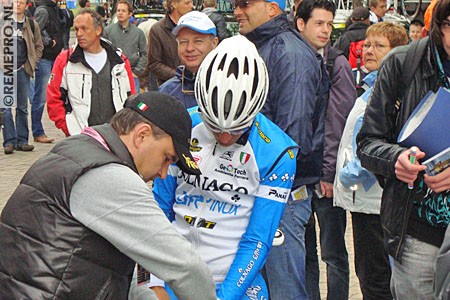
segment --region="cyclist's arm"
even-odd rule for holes
[[[269,176],[261,181],[252,211],[248,226],[239,244],[237,253],[226,277],[217,296],[222,300],[233,299],[240,299],[251,285],[263,266],[270,250],[275,233],[282,215],[291,189],[296,168],[294,160],[286,153],[278,163]],[[277,179],[272,181],[268,180],[271,174],[277,174]],[[280,195],[287,195],[284,199]],[[278,195],[275,195],[275,190]]]
[[[177,182],[176,177],[178,173],[179,169],[176,165],[170,165],[169,168],[167,177],[163,180],[159,178],[154,180],[153,188],[153,192],[155,199],[160,207],[166,215],[171,222],[175,219],[175,215],[173,210],[173,206],[175,202],[175,194],[177,186]]]

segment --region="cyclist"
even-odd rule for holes
[[[259,112],[265,102],[269,85],[267,70],[254,45],[242,36],[235,36],[225,40],[205,58],[200,67],[195,81],[195,94],[199,106],[189,109],[193,121],[191,151],[202,172],[202,176],[191,176],[182,171],[175,165],[171,165],[166,180],[155,180],[153,191],[157,202],[179,232],[188,239],[209,267],[216,283],[217,298],[222,299],[268,299],[268,291],[260,273],[273,242],[274,236],[289,196],[296,170],[297,144],[278,127]],[[166,289],[172,300],[177,298]]]

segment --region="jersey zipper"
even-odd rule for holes
[[[195,249],[198,249],[199,241],[199,230],[198,225],[200,221],[201,221],[204,214],[205,209],[208,209],[208,206],[206,202],[208,200],[205,198],[203,202],[200,205],[200,207],[197,214],[196,219],[192,227],[192,243]],[[209,164],[209,162],[214,161],[213,159],[207,159],[202,167],[203,173],[204,174],[208,174]],[[214,156],[217,143],[216,143],[212,150],[208,155],[209,156],[210,155]],[[199,183],[199,187],[201,190],[201,179]]]

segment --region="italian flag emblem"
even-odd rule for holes
[[[139,102],[138,106],[137,104],[138,109],[140,109],[142,111],[146,111],[148,107],[149,106],[143,103],[144,102]]]
[[[249,160],[250,158],[250,154],[245,152],[241,152],[240,155],[240,161],[242,165],[246,164]]]

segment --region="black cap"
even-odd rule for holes
[[[186,109],[180,101],[169,95],[156,92],[146,92],[128,98],[123,107],[134,110],[164,131],[172,138],[175,150],[179,158],[177,164],[181,170],[189,174],[196,175],[200,175],[201,173],[189,149],[191,143],[190,141],[191,137],[192,121]]]
[[[351,19],[354,21],[361,21],[365,20],[370,17],[370,13],[368,8],[361,6],[360,7],[356,7],[353,11],[351,15]]]

